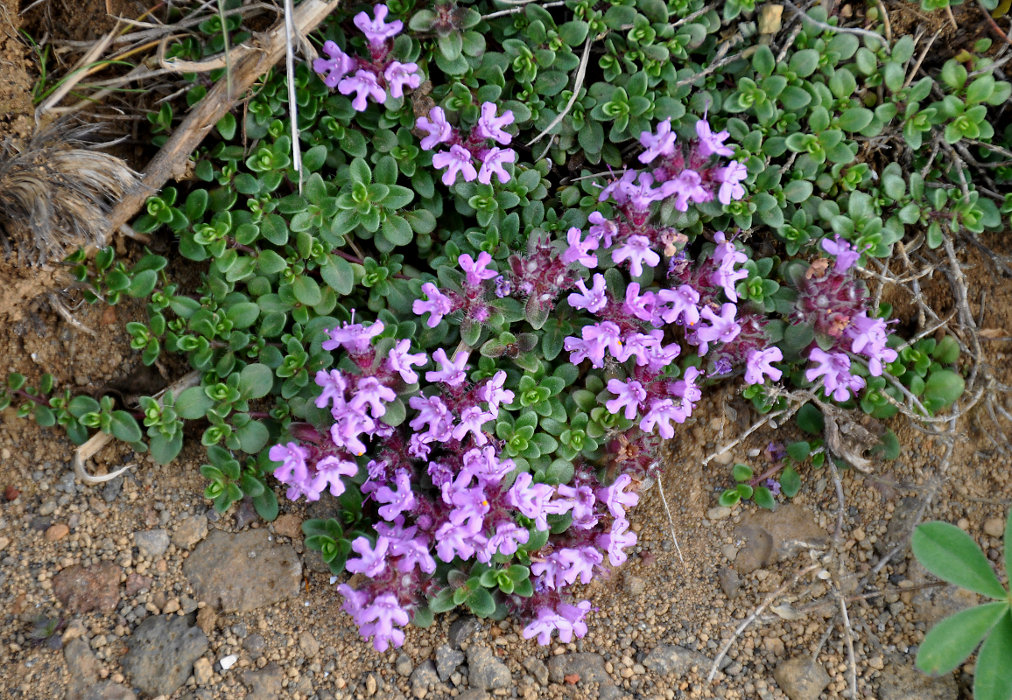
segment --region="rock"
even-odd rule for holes
[[[137,700],[136,694],[129,688],[121,684],[110,681],[103,681],[88,688],[81,697],[81,700]]]
[[[643,579],[635,576],[627,575],[624,581],[624,586],[625,590],[630,596],[639,597],[644,591],[646,586]]]
[[[366,689],[366,693],[370,696],[375,695],[378,689],[378,683],[375,674],[371,673],[367,675],[365,683]]]
[[[98,680],[99,664],[87,641],[77,637],[64,647],[64,657],[71,675],[76,679],[83,680],[90,684]]]
[[[534,677],[541,686],[547,686],[550,678],[548,668],[539,658],[531,656],[525,659],[523,663],[524,668]]]
[[[121,572],[120,567],[111,562],[103,562],[88,568],[78,564],[67,568],[57,574],[53,579],[53,590],[56,597],[70,613],[84,613],[94,611],[109,613],[114,611],[120,599],[119,585]]]
[[[250,655],[253,660],[260,658],[263,654],[266,644],[264,637],[258,634],[251,634],[243,643],[243,647]]]
[[[829,541],[826,533],[819,527],[811,513],[800,505],[789,503],[773,511],[745,514],[741,525],[736,529],[736,537],[745,541],[735,559],[734,566],[739,574],[749,573],[781,559],[790,557],[805,546],[822,547]]]
[[[730,516],[732,511],[730,507],[724,506],[715,506],[707,510],[706,517],[710,520],[717,521],[726,519]]]
[[[307,657],[314,657],[319,653],[320,645],[311,632],[307,630],[301,633],[299,639],[299,647]]]
[[[152,559],[156,559],[162,556],[168,548],[170,541],[167,531],[163,529],[156,529],[154,530],[134,532],[134,540],[142,556]]]
[[[303,536],[301,528],[302,518],[294,514],[289,513],[280,516],[274,521],[273,526],[275,533],[293,540],[301,540]]]
[[[468,689],[457,695],[457,700],[487,700],[488,694],[484,691],[477,689]]]
[[[246,696],[247,700],[275,700],[282,696],[283,672],[276,662],[272,662],[259,671],[246,670],[242,674],[242,680],[250,689],[250,693]]]
[[[198,686],[206,686],[211,680],[213,673],[211,662],[205,657],[201,657],[193,663],[193,676]]]
[[[132,573],[127,576],[125,587],[126,598],[130,598],[143,591],[149,590],[152,580],[151,578],[136,573]]]
[[[450,627],[448,638],[449,643],[455,648],[460,649],[465,643],[469,642],[480,629],[480,623],[476,618],[469,616],[459,618],[452,623]]]
[[[823,690],[829,683],[831,679],[822,666],[814,661],[810,656],[800,656],[781,662],[774,671],[774,678],[781,689],[792,700],[818,700]]]
[[[983,525],[984,532],[989,536],[995,538],[1001,538],[1004,532],[1005,524],[1002,518],[993,517],[986,520]]]
[[[937,677],[928,676],[916,669],[905,656],[895,655],[885,661],[885,667],[889,670],[880,676],[880,688],[877,696],[878,700],[954,700],[960,697],[959,687],[954,675],[950,673]]]
[[[712,662],[710,658],[700,652],[684,647],[673,645],[660,645],[652,650],[643,660],[643,665],[661,675],[672,674],[684,676],[695,666],[701,671],[708,670]]]
[[[397,658],[395,662],[395,671],[400,675],[405,677],[410,676],[413,669],[413,664],[411,658],[406,654],[402,653]]]
[[[216,625],[217,619],[217,615],[213,608],[208,606],[199,609],[196,618],[196,624],[206,635],[210,635]]]
[[[720,587],[728,599],[734,599],[739,593],[741,584],[741,580],[737,573],[731,567],[721,567],[718,571],[718,580]]]
[[[450,676],[464,660],[464,654],[447,644],[438,646],[435,653],[435,669],[438,675],[439,681],[446,681]]]
[[[897,545],[901,545],[904,552],[909,546],[909,541],[913,528],[916,524],[917,514],[922,501],[918,498],[911,496],[905,496],[895,503],[893,512],[887,526],[885,534],[874,543],[874,550],[880,555],[885,555]]]
[[[49,542],[56,542],[69,534],[69,526],[64,523],[56,523],[47,529],[44,535],[45,540]]]
[[[479,645],[471,645],[467,652],[467,657],[469,672],[468,678],[470,686],[483,690],[491,690],[503,688],[508,688],[511,684],[511,675],[506,665],[496,659],[491,650],[487,647]]]
[[[550,680],[557,683],[562,683],[566,678],[575,675],[579,677],[579,682],[596,682],[604,684],[612,682],[604,667],[604,660],[599,654],[589,653],[570,653],[554,656],[549,659],[547,666]]]
[[[172,544],[181,549],[189,550],[200,541],[206,537],[208,532],[208,522],[206,516],[201,514],[189,516],[181,520],[176,527],[172,535],[171,540]]]
[[[160,615],[149,617],[142,622],[127,641],[129,650],[122,660],[123,670],[130,674],[134,686],[150,696],[169,695],[184,684],[193,671],[194,662],[204,654],[208,647],[208,639],[198,627],[194,626],[188,616]]]
[[[624,691],[616,685],[607,684],[603,684],[599,687],[598,696],[598,700],[621,700],[624,698],[628,697]]]
[[[427,660],[418,666],[410,675],[410,682],[412,693],[417,697],[422,697],[418,691],[423,690],[427,691],[432,688],[438,685],[440,681],[445,679],[438,675],[436,669],[431,660]]]
[[[292,546],[272,543],[266,530],[260,529],[232,534],[217,530],[197,546],[184,563],[183,570],[200,599],[224,612],[245,612],[296,596],[301,582],[301,564]]]
[[[236,528],[240,530],[247,528],[251,524],[260,519],[252,503],[252,499],[247,497],[240,501],[235,511],[235,520]]]

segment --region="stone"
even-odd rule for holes
[[[901,554],[908,548],[911,534],[914,527],[917,523],[917,516],[921,503],[919,498],[912,496],[907,496],[898,500],[894,505],[893,512],[886,528],[885,534],[877,539],[873,546],[877,554],[884,555],[898,545],[902,546]]]
[[[577,678],[576,682],[596,682],[602,684],[611,684],[612,680],[605,669],[603,657],[595,653],[585,652],[581,653],[570,653],[554,656],[549,659],[547,666],[550,680],[557,683],[561,683],[568,679]]]
[[[93,685],[87,689],[81,697],[81,700],[137,700],[136,694],[129,688],[121,684],[110,681],[104,681]]]
[[[952,672],[936,677],[929,676],[919,671],[911,664],[909,658],[899,655],[895,655],[885,660],[885,666],[889,670],[880,676],[880,685],[877,700],[955,700],[960,697],[959,686]]]
[[[192,515],[182,519],[177,525],[171,537],[171,541],[177,548],[188,550],[206,537],[208,532],[208,521],[205,515],[202,514],[198,515]]]
[[[55,542],[60,540],[69,534],[69,526],[64,523],[56,523],[47,529],[44,535],[45,540],[49,542]]]
[[[829,538],[816,522],[812,513],[800,505],[788,503],[774,511],[750,512],[744,516],[741,524],[736,530],[736,538],[745,540],[734,561],[734,567],[739,574],[746,574],[780,560],[791,557],[804,547],[821,547],[828,543]]]
[[[274,521],[273,526],[275,533],[293,540],[301,540],[303,535],[301,527],[302,523],[301,517],[291,513],[281,515]]]
[[[169,546],[170,539],[167,531],[163,529],[157,529],[153,530],[133,532],[135,543],[142,556],[151,559],[156,559],[162,556]]]
[[[480,629],[480,622],[475,618],[470,616],[466,616],[457,619],[451,624],[448,637],[449,643],[455,648],[460,649],[465,643],[469,642]]]
[[[693,667],[703,670],[708,670],[713,661],[706,655],[694,650],[675,645],[659,645],[650,652],[643,660],[643,666],[661,675],[672,674],[683,676],[688,674]]]
[[[94,611],[109,613],[114,611],[120,599],[120,592],[119,588],[121,568],[112,562],[103,562],[93,566],[86,567],[79,564],[68,567],[57,574],[53,579],[53,590],[56,597],[70,613],[84,613]]]
[[[259,659],[263,654],[266,647],[266,642],[263,636],[259,634],[251,634],[243,643],[243,647],[250,655],[253,660]]]
[[[205,657],[201,657],[194,662],[193,667],[193,676],[198,686],[206,686],[211,680],[213,673],[211,662]]]
[[[400,675],[405,677],[410,676],[413,669],[413,664],[411,658],[406,654],[401,653],[397,658],[395,662],[395,671]]]
[[[710,520],[717,521],[726,519],[730,517],[732,511],[730,507],[724,506],[715,506],[707,510],[706,517]]]
[[[466,689],[457,696],[457,700],[487,700],[488,695],[485,691],[478,689]]]
[[[194,662],[206,652],[209,646],[207,637],[187,616],[157,615],[145,619],[127,640],[128,651],[122,660],[123,669],[131,676],[133,685],[148,695],[169,695],[182,686],[193,672]]]
[[[299,558],[291,546],[274,543],[265,528],[232,534],[217,530],[197,546],[184,562],[183,571],[199,598],[223,612],[248,612],[257,608],[298,596],[302,569]]]
[[[215,628],[217,621],[217,614],[212,607],[206,606],[198,610],[196,618],[196,624],[206,635],[210,635]]]
[[[242,680],[250,689],[250,693],[246,696],[247,700],[275,700],[282,697],[282,686],[284,675],[277,663],[271,662],[262,669],[257,671],[247,670],[242,673]]]
[[[628,697],[622,689],[615,685],[609,684],[603,684],[599,687],[598,696],[598,700],[621,700],[624,698]]]
[[[427,691],[439,684],[441,680],[445,680],[438,675],[436,668],[431,660],[427,660],[421,664],[410,673],[410,684],[413,694],[419,698],[418,691],[422,689]]]
[[[1001,538],[1004,532],[1005,524],[1003,518],[993,517],[986,520],[983,525],[984,532],[989,536],[995,538]]]
[[[467,651],[468,673],[468,680],[471,687],[483,690],[491,690],[503,688],[508,688],[511,684],[511,675],[507,667],[495,657],[489,648],[481,645],[471,645]]]
[[[125,594],[129,599],[140,592],[149,590],[152,582],[151,578],[136,573],[132,573],[127,576],[125,587]]]
[[[549,671],[547,667],[543,661],[536,657],[532,656],[526,658],[523,663],[524,668],[530,673],[541,686],[547,686],[550,680]]]
[[[99,664],[87,641],[81,638],[75,638],[64,647],[64,656],[69,672],[75,679],[80,679],[92,683],[98,680]]]
[[[728,598],[733,600],[739,594],[741,585],[741,580],[738,574],[731,567],[721,567],[718,571],[718,581],[721,589]]]
[[[829,683],[831,679],[822,666],[814,661],[810,656],[800,656],[781,662],[774,671],[774,678],[781,689],[792,700],[818,700],[823,690]]]
[[[464,660],[464,653],[447,644],[438,646],[435,653],[435,669],[438,675],[439,680],[446,681],[450,676]]]
[[[299,637],[299,647],[307,657],[314,657],[319,653],[320,645],[311,632],[307,630],[302,632]]]

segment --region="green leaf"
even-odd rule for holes
[[[468,595],[466,601],[469,608],[478,617],[486,618],[492,615],[495,610],[495,602],[488,590],[480,587],[471,591]]]
[[[164,465],[172,461],[180,453],[183,443],[183,436],[181,431],[177,431],[171,438],[167,438],[163,435],[159,433],[150,439],[149,446],[150,453],[157,463]]]
[[[241,370],[239,380],[239,391],[244,398],[251,399],[261,398],[269,393],[273,386],[274,374],[272,369],[263,364],[255,363],[246,366]]]
[[[267,428],[261,421],[253,420],[235,431],[235,435],[239,440],[241,450],[249,454],[255,454],[261,451],[269,439],[269,433]]]
[[[320,303],[322,299],[322,293],[318,284],[314,279],[306,275],[300,275],[293,280],[292,290],[299,302],[306,306],[314,306]]]
[[[114,437],[124,442],[133,443],[140,441],[142,437],[142,432],[135,419],[128,413],[122,410],[112,411],[111,420],[110,431]]]
[[[803,431],[813,435],[822,435],[824,430],[824,417],[819,409],[812,404],[806,404],[796,413],[796,421],[798,425]]]
[[[264,489],[263,493],[253,498],[253,504],[256,511],[264,520],[270,522],[277,518],[279,510],[277,498],[273,490],[268,487]]]
[[[930,572],[942,579],[967,589],[995,599],[1004,599],[1007,595],[986,557],[971,537],[953,524],[935,521],[920,525],[914,531],[911,542],[914,554],[923,566]]]
[[[755,488],[752,499],[757,505],[772,511],[776,506],[776,502],[769,488],[765,486],[759,486]]]
[[[959,374],[951,370],[941,369],[931,373],[926,382],[923,396],[933,405],[927,407],[935,410],[951,405],[963,392],[965,388],[965,381]]]
[[[973,696],[975,700],[1008,700],[1012,695],[1012,673],[1009,673],[1008,664],[1012,654],[1012,614],[1006,614],[1000,620],[982,646],[978,655],[974,678]]]
[[[429,607],[435,613],[443,613],[453,609],[456,605],[453,600],[453,589],[449,588],[445,588],[438,593],[435,597],[430,600]]]
[[[787,497],[792,498],[797,494],[800,489],[801,485],[800,477],[797,471],[792,467],[787,467],[782,472],[779,480],[781,487],[781,492]]]
[[[181,418],[192,420],[196,419],[203,418],[214,403],[206,394],[201,386],[187,388],[176,398],[175,405],[176,411]]]
[[[348,261],[336,255],[329,255],[327,263],[320,269],[321,275],[325,283],[329,286],[338,294],[343,296],[350,294],[354,287],[354,269]]]
[[[842,111],[838,123],[840,128],[846,131],[853,132],[860,131],[869,125],[874,118],[874,114],[871,110],[864,108],[853,108]]]
[[[732,475],[735,481],[742,482],[750,480],[754,474],[753,470],[745,464],[738,463],[733,466]]]
[[[247,328],[253,324],[258,318],[260,311],[259,306],[253,302],[237,302],[229,307],[226,313],[226,317],[233,323],[233,328],[237,330]]]
[[[1004,602],[996,602],[969,608],[946,618],[934,626],[925,637],[917,653],[916,664],[920,670],[933,675],[948,673],[961,664],[976,648],[988,633],[1008,611],[1008,604]]]

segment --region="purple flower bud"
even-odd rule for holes
[[[387,40],[397,35],[403,29],[403,22],[398,20],[388,23],[384,21],[389,12],[389,8],[384,4],[377,4],[374,9],[374,19],[370,19],[366,12],[360,12],[354,18],[354,23],[363,33],[372,47],[381,48]]]

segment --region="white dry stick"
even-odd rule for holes
[[[589,55],[592,42],[592,38],[588,37],[585,42],[581,60],[576,77],[571,97],[564,108],[544,129],[525,145],[529,147],[538,141],[562,121],[564,117],[568,114],[577,100],[584,81],[589,60]]]
[[[675,528],[674,521],[665,496],[662,483],[661,473],[659,472],[655,481],[657,485],[670,527],[673,541],[680,560],[684,565],[685,562],[678,541]]]
[[[301,195],[303,187],[303,177],[298,125],[298,110],[296,92],[294,65],[294,51],[295,31],[293,21],[294,9],[292,0],[285,0],[286,66],[290,126],[292,145],[292,159],[293,167],[298,175],[298,188]]]

